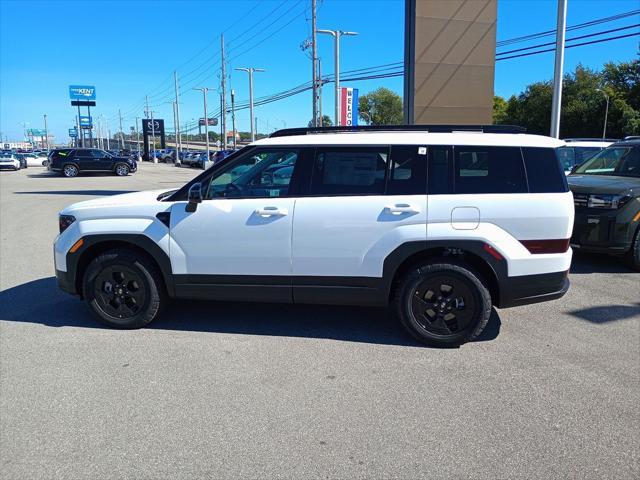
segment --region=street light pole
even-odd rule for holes
[[[209,89],[208,87],[201,87],[197,88],[193,88],[193,90],[197,90],[202,91],[203,95],[204,113],[204,120],[206,147],[206,158],[203,164],[203,169],[206,169],[206,165],[209,160],[210,150],[208,131],[208,125],[207,102],[207,93]]]
[[[596,91],[598,91],[602,93],[605,97],[606,101],[606,107],[604,120],[603,133],[602,135],[603,141],[606,137],[607,120],[608,114],[610,96],[604,91],[601,89],[596,89]]]
[[[251,142],[255,142],[255,130],[253,122],[254,115],[253,92],[253,72],[265,72],[265,70],[263,69],[251,67],[244,67],[240,68],[236,68],[235,70],[248,72],[249,78],[250,116],[251,138]]]
[[[332,35],[334,37],[335,63],[335,123],[336,127],[340,125],[340,78],[339,73],[340,41],[340,36],[354,36],[358,34],[357,32],[321,29],[316,32]]]
[[[563,73],[566,26],[567,0],[558,0],[557,25],[556,38],[555,59],[553,93],[551,122],[550,137],[559,138],[560,130]]]
[[[47,121],[47,114],[44,114],[44,121],[45,133],[46,145],[47,153],[51,152],[50,151],[49,142],[48,132]]]
[[[232,124],[233,146],[234,151],[237,147],[236,133],[235,112],[235,90],[231,88],[231,106]]]

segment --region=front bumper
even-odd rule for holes
[[[602,212],[595,209],[576,208],[573,232],[570,241],[572,247],[579,251],[587,251],[618,254],[625,254],[631,247],[637,224],[617,210]]]
[[[512,277],[507,277],[505,281],[499,286],[500,290],[500,299],[499,308],[506,308],[543,302],[553,300],[560,298],[566,294],[570,287],[570,282],[568,276],[568,270],[563,272],[557,272],[541,274]]]
[[[79,293],[76,288],[73,276],[67,272],[56,270],[56,276],[58,287],[65,292],[74,295],[78,295]]]

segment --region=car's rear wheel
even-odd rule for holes
[[[400,282],[394,299],[396,312],[401,322],[410,334],[423,343],[439,346],[454,346],[473,340],[482,332],[490,317],[492,304],[490,294],[480,277],[471,267],[462,263],[451,263],[442,261],[422,265],[414,268],[404,275]]]
[[[74,165],[73,164],[69,164],[64,166],[63,171],[63,175],[68,178],[75,177],[77,176],[79,172],[78,168]]]
[[[125,176],[129,174],[129,168],[127,165],[123,164],[117,164],[115,168],[115,174],[118,176]]]
[[[158,314],[165,301],[165,295],[161,276],[155,265],[147,258],[125,249],[115,249],[100,255],[91,262],[86,271],[83,281],[83,291],[84,297],[92,311],[99,320],[110,326],[118,328],[140,328],[151,322]]]

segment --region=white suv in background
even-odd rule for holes
[[[618,140],[610,139],[586,138],[570,138],[564,139],[566,145],[558,149],[558,154],[562,167],[567,175],[571,173],[575,168],[581,165],[600,151],[609,146]]]
[[[384,306],[391,304],[398,318],[413,336],[426,343],[444,345],[459,344],[478,337],[488,321],[492,306],[502,308],[556,299],[569,290],[568,273],[572,255],[569,245],[574,215],[573,199],[555,152],[564,142],[551,138],[524,134],[517,127],[405,126],[282,130],[247,147],[203,173],[178,190],[133,193],[82,202],[67,207],[60,213],[60,234],[55,241],[55,267],[60,288],[84,298],[98,318],[114,327],[137,328],[152,322],[168,298]]]

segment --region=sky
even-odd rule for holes
[[[58,1],[0,0],[0,133],[3,139],[22,140],[25,128],[44,128],[43,114],[47,114],[49,130],[60,144],[67,141],[67,130],[73,126],[76,110],[69,104],[68,85],[95,85],[98,105],[91,111],[94,121],[101,117],[113,133],[119,130],[118,109],[122,111],[124,132],[135,125],[135,117],[143,115],[145,94],[156,118],[164,118],[168,129],[173,129],[173,70],[177,70],[181,86],[181,123],[203,116],[202,93],[192,87],[209,87],[209,112],[219,110],[220,58],[220,34],[224,32],[230,81],[238,102],[248,100],[248,74],[233,69],[240,67],[260,67],[267,71],[254,74],[254,93],[256,98],[283,91],[311,80],[311,61],[299,45],[311,35],[310,0],[165,1],[115,0]],[[318,0],[317,28],[357,31],[358,36],[341,39],[341,72],[403,61],[404,29],[404,0]],[[555,28],[557,9],[555,0],[498,0],[498,41]],[[552,79],[554,58],[553,52],[496,62],[495,94],[505,97],[520,93],[531,82]],[[598,70],[607,61],[627,61],[638,57],[639,36],[565,50],[565,72],[573,70],[578,63]],[[255,108],[260,133],[284,127],[305,126],[311,117],[311,92],[307,92]],[[567,26],[639,9],[639,0],[568,0]],[[355,81],[341,84],[360,89],[360,96],[383,85],[402,95],[403,77]],[[327,35],[318,35],[318,49],[323,74],[333,73],[333,40]],[[640,23],[639,16],[567,33],[570,37]],[[333,89],[331,83],[323,89],[323,113],[333,116]],[[249,112],[247,108],[236,113],[237,129],[249,130]],[[514,45],[510,49],[551,41],[555,37],[547,37],[541,41]],[[635,32],[637,28],[595,38]]]

